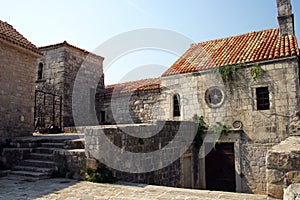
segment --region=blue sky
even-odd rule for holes
[[[171,30],[179,33],[197,42],[226,37],[254,31],[277,27],[277,15],[276,0],[211,0],[207,1],[201,0],[88,0],[84,1],[80,0],[28,0],[24,1],[20,0],[11,0],[1,2],[0,19],[9,23],[37,46],[43,46],[62,42],[65,40],[74,45],[87,50],[93,51],[100,45],[114,36],[121,34],[127,31],[144,28],[154,28]],[[105,70],[107,84],[115,83],[120,81],[144,78],[153,74],[140,70],[127,77],[123,77],[140,66],[160,66],[157,74],[169,67],[178,57],[177,56],[163,51],[147,50],[130,53],[120,58],[113,63],[110,68]],[[291,0],[295,17],[296,35],[300,38],[300,0]]]

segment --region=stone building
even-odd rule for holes
[[[36,67],[35,67],[37,58],[41,57],[41,53],[35,45],[34,45],[9,24],[0,20],[0,78],[1,82],[0,87],[0,141],[6,138],[31,135],[33,128],[34,120],[33,122],[34,94],[34,84]]]
[[[233,130],[227,135],[223,135],[217,141],[204,141],[203,145],[206,157],[192,162],[199,164],[199,179],[195,187],[217,190],[224,190],[223,186],[228,186],[225,190],[263,194],[267,193],[266,162],[266,156],[269,149],[289,137],[290,134],[288,130],[292,117],[299,108],[299,50],[294,30],[294,20],[290,1],[282,0],[277,0],[279,28],[258,31],[231,37],[193,44],[160,78],[112,85],[106,87],[105,109],[102,114],[106,116],[106,120],[115,123],[133,123],[159,120],[174,121],[192,121],[194,116],[203,116],[205,122],[211,125],[224,124]],[[216,151],[206,151],[211,145],[215,145]]]
[[[6,99],[7,98],[20,101],[19,94],[5,94],[13,91],[34,89],[29,84],[21,88],[17,85],[13,86],[18,90],[10,90],[10,85],[2,84],[1,89],[1,111],[9,113],[1,116],[1,124],[23,124],[19,121],[28,122],[27,131],[33,122],[29,115],[35,102],[35,125],[43,127],[53,124],[63,128],[75,125],[73,108],[76,79],[80,70],[87,75],[80,78],[81,84],[89,83],[90,79],[100,78],[95,88],[85,88],[79,96],[86,97],[81,109],[90,111],[83,114],[82,119],[90,119],[96,109],[99,124],[118,124],[111,126],[102,126],[86,129],[85,142],[86,155],[101,162],[106,159],[116,161],[123,159],[117,153],[120,148],[122,153],[128,150],[134,153],[141,151],[145,154],[154,150],[157,151],[171,144],[170,155],[174,156],[178,152],[182,152],[177,160],[165,167],[149,173],[131,173],[129,160],[119,163],[129,171],[114,171],[120,180],[171,186],[265,194],[269,191],[272,197],[279,197],[269,188],[282,189],[283,179],[274,183],[271,172],[278,171],[283,174],[287,173],[276,169],[272,162],[277,154],[276,146],[289,137],[292,116],[299,110],[299,50],[294,31],[294,21],[290,0],[277,0],[279,28],[257,31],[236,36],[193,44],[161,77],[111,85],[104,87],[103,57],[88,52],[65,42],[42,47],[38,50],[24,39],[1,38],[0,42],[13,51],[28,52],[32,57],[24,59],[32,66],[34,58],[39,57],[39,50],[43,53],[43,57],[37,60],[35,78],[32,72],[28,77],[13,78],[12,82],[23,79],[36,80],[36,95],[27,93],[28,99],[32,100],[31,104],[23,100],[19,103],[27,112],[10,110],[14,104],[2,104],[2,102],[14,102]],[[231,129],[215,138],[208,134],[195,138],[202,143],[198,149],[191,145],[184,153],[178,146],[172,147],[173,139],[178,137],[181,143],[197,129],[193,120],[200,117],[212,128],[225,125]],[[16,64],[1,66],[1,81],[4,73],[12,74],[10,70],[21,64]],[[110,149],[101,143],[104,139],[103,135],[107,136],[119,149]],[[147,156],[150,168],[155,164],[161,165],[167,158],[159,160]],[[159,130],[159,135],[148,138],[137,138],[141,133],[150,135]],[[182,125],[184,127],[180,136],[175,135]],[[86,123],[76,125],[97,125],[86,120]],[[12,131],[11,127],[3,127],[0,131],[7,130]],[[124,129],[137,136],[128,135]],[[0,54],[6,56],[7,49]],[[20,62],[17,58],[9,62]],[[8,55],[22,54],[13,52]],[[14,119],[6,122],[13,115]],[[268,151],[272,150],[268,159]],[[11,27],[5,23],[5,27]]]
[[[94,98],[96,91],[104,88],[104,80],[102,64],[104,58],[102,57],[91,53],[87,51],[74,46],[66,42],[38,48],[43,53],[43,57],[37,60],[36,81],[36,87],[39,92],[37,93],[36,112],[36,120],[38,120],[40,126],[44,127],[50,124],[54,124],[62,128],[67,127],[74,126],[74,123],[72,109],[72,98],[73,88],[77,73],[81,68],[87,71],[85,73],[98,74],[102,75],[97,87],[91,89],[87,92]],[[47,100],[45,104],[44,98]],[[42,101],[38,101],[40,98]]]

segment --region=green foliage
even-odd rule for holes
[[[204,120],[204,117],[202,116],[199,117],[199,116],[195,114],[193,117],[193,120],[198,126],[197,132],[195,137],[194,142],[196,148],[200,148],[200,145],[201,147],[203,140],[202,142],[202,137],[206,132],[208,129],[208,127]]]
[[[86,169],[86,172],[88,176],[84,179],[87,181],[99,183],[112,183],[116,181],[116,179],[113,175],[111,170],[106,167],[105,165],[101,165],[101,167],[98,167],[96,170],[89,168]]]
[[[216,134],[220,133],[223,134],[227,134],[231,129],[231,127],[227,127],[226,125],[213,125],[215,126],[210,126],[208,132],[211,134]]]
[[[252,67],[250,72],[251,72],[252,79],[255,81],[259,78],[261,77],[261,75],[265,72],[257,63],[252,66],[254,67]]]
[[[240,68],[240,65],[227,65],[225,66],[221,66],[217,68],[216,68],[215,72],[219,73],[222,77],[224,81],[231,81],[236,77],[237,73]]]
[[[200,148],[203,142],[202,140],[202,136],[208,133],[211,134],[218,134],[216,133],[227,134],[231,129],[231,128],[225,125],[218,125],[208,126],[204,120],[204,117],[202,116],[199,117],[199,116],[195,114],[192,119],[198,126],[197,132],[195,137],[194,142],[196,148]]]

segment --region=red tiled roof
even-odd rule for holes
[[[276,28],[257,32],[253,32],[241,35],[215,40],[203,42],[197,44],[193,44],[162,76],[168,76],[178,74],[200,71],[216,67],[228,65],[242,64],[271,60],[299,55],[299,49],[297,43],[296,36],[279,36],[279,29]]]
[[[159,89],[160,88],[161,80],[160,78],[149,78],[151,79],[146,79],[135,81],[128,82],[116,84],[109,85],[105,87],[106,89],[106,95],[111,95],[112,93],[116,93],[120,94],[133,92],[136,91],[143,91]]]
[[[7,41],[22,47],[26,49],[30,50],[38,54],[42,54],[41,53],[36,46],[29,41],[21,34],[9,24],[0,20],[0,38]]]
[[[53,49],[58,48],[62,46],[68,47],[76,50],[84,54],[84,55],[88,55],[96,57],[103,59],[104,59],[103,57],[96,54],[92,53],[88,51],[75,46],[70,44],[66,41],[63,41],[65,42],[49,45],[41,47],[38,48],[43,51],[44,50]]]

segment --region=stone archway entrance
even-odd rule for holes
[[[206,185],[206,189],[210,190],[214,190],[234,192],[236,191],[236,177],[235,179],[236,173],[235,166],[234,143],[219,143],[221,144],[216,144],[212,151],[206,156],[205,161],[205,169]],[[205,145],[211,145],[210,143]]]

